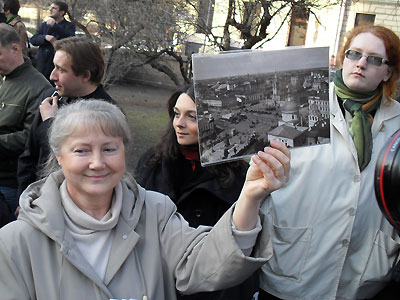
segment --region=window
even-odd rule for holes
[[[198,15],[196,25],[196,32],[199,33],[205,33],[211,28],[212,24],[213,17],[214,11],[215,0],[199,0],[198,3]]]
[[[375,17],[376,16],[372,14],[356,13],[355,23],[354,27],[361,25],[374,25]]]
[[[287,46],[296,46],[305,45],[305,44],[309,14],[309,11],[304,7],[292,7],[292,14],[290,24],[290,28]]]

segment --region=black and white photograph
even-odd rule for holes
[[[280,50],[263,51],[259,50],[247,51],[222,52],[218,54],[197,54],[193,56],[193,74],[199,135],[200,159],[202,165],[214,164],[249,157],[266,147],[271,139],[278,139],[290,147],[298,147],[330,143],[329,120],[329,47],[291,47]]]

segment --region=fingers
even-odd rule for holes
[[[271,142],[271,147],[266,147],[263,151],[259,151],[257,155],[253,156],[252,160],[258,167],[263,174],[264,178],[271,182],[276,180],[282,183],[282,184],[286,183],[289,177],[290,165],[290,152],[284,144],[278,141]]]
[[[263,150],[271,154],[283,165],[285,174],[288,175],[290,170],[290,157],[291,155],[289,149],[282,142],[275,140],[271,140],[271,148],[267,147]]]
[[[270,143],[271,147],[272,147],[279,150],[283,153],[290,159],[290,153],[289,149],[285,146],[285,144],[277,140],[271,140]]]
[[[49,97],[44,99],[41,103],[39,109],[43,122],[44,121],[50,118],[54,117],[58,109],[58,97],[56,96],[52,97]]]
[[[59,100],[58,96],[53,96],[52,99],[52,105],[56,107],[58,107],[58,98]]]
[[[41,103],[41,105],[48,105],[58,107],[58,97],[56,96],[52,97],[48,97],[44,99]]]
[[[42,106],[47,104],[51,105],[51,102],[49,101],[52,101],[52,97],[48,97],[43,100],[42,101],[40,105]]]
[[[280,160],[279,153],[275,150],[270,148],[266,148],[265,151],[261,151],[252,159],[260,169],[264,176],[265,177],[269,177],[269,180],[272,180],[271,176],[276,178],[278,180],[287,176],[287,172],[288,168],[286,168],[285,163]]]

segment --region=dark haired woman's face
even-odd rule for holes
[[[343,63],[343,80],[347,87],[355,91],[362,92],[367,92],[375,90],[382,81],[386,81],[390,78],[391,72],[389,66],[385,64],[378,66],[368,63],[366,56],[372,55],[387,59],[385,46],[383,41],[378,37],[369,32],[364,32],[355,36],[350,45],[349,49],[359,52],[363,55],[359,60],[353,60],[345,57]]]
[[[196,117],[196,107],[194,102],[186,93],[182,93],[178,98],[174,108],[174,114],[173,125],[177,138],[178,144],[183,145],[192,145],[198,143],[198,129]]]

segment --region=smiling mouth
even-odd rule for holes
[[[108,174],[103,174],[105,175],[85,175],[89,178],[94,179],[101,179],[105,178]]]

